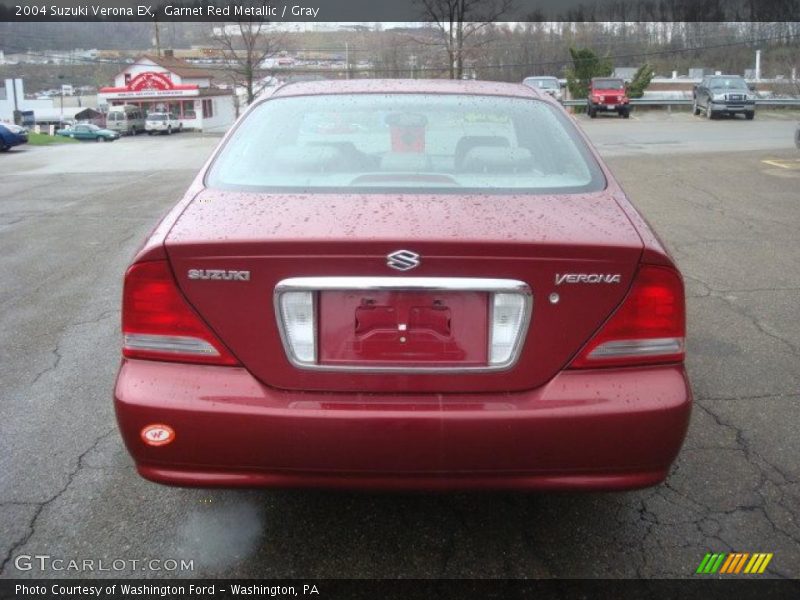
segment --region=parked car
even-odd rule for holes
[[[10,123],[0,123],[0,152],[4,152],[9,150],[12,147],[28,143],[28,131],[26,128]]]
[[[170,135],[174,132],[178,132],[182,131],[182,123],[175,117],[171,114],[166,112],[156,112],[147,114],[145,125],[145,129],[149,135],[153,135],[157,133]]]
[[[79,140],[92,140],[100,142],[113,141],[119,139],[120,135],[118,132],[104,129],[92,124],[77,124],[72,127],[63,129],[56,131],[56,135],[73,138]]]
[[[557,101],[561,102],[563,99],[563,92],[558,78],[550,76],[535,76],[533,77],[528,77],[523,80],[523,84],[553,96]]]
[[[615,112],[620,116],[627,119],[630,115],[630,105],[624,80],[620,78],[604,77],[591,78],[587,104],[587,109],[588,115],[592,118],[596,118],[597,112]]]
[[[114,131],[122,135],[135,135],[145,131],[145,114],[143,109],[134,105],[121,105],[111,107],[106,117],[106,127],[110,130]]]
[[[748,86],[743,77],[734,75],[715,75],[705,77],[693,90],[693,114],[698,115],[704,111],[707,119],[713,119],[722,114],[734,115],[739,114],[744,114],[747,120],[752,120],[755,116],[755,107],[757,96]]]
[[[146,239],[125,273],[122,306],[123,356],[114,391],[116,415],[124,441],[142,477],[174,485],[424,489],[630,489],[662,482],[685,439],[692,395],[684,366],[685,309],[683,281],[675,263],[566,110],[522,84],[436,80],[342,80],[286,85],[252,103],[180,200]],[[335,117],[366,125],[332,136],[303,125]]]

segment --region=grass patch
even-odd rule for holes
[[[30,132],[28,138],[28,144],[36,146],[40,146],[56,144],[63,144],[78,143],[78,140],[61,136],[51,136],[44,134],[38,134],[34,132]]]

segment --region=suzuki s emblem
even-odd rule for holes
[[[408,250],[398,250],[387,255],[387,265],[392,268],[401,271],[406,271],[418,267],[420,264],[420,257],[418,254]]]

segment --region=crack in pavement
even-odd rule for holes
[[[62,356],[60,349],[63,338],[70,330],[75,329],[83,325],[96,324],[114,314],[119,314],[119,309],[109,309],[104,311],[96,318],[67,325],[60,331],[60,338],[55,347],[49,351],[55,355],[56,359],[53,364],[43,369],[36,374],[29,385],[33,386],[45,375],[55,371],[59,366],[61,362]]]
[[[56,370],[59,366],[62,358],[59,348],[60,346],[60,342],[57,346],[49,351],[55,356],[55,361],[50,366],[46,367],[37,373],[29,385],[34,386],[44,375]]]
[[[723,518],[742,513],[754,513],[760,515],[768,527],[776,534],[785,538],[792,544],[800,546],[800,535],[775,520],[771,511],[780,508],[790,515],[795,513],[796,509],[786,504],[785,487],[798,483],[795,478],[754,449],[744,430],[717,414],[705,403],[716,400],[756,400],[768,397],[800,397],[800,394],[754,394],[756,395],[723,398],[695,397],[695,406],[710,416],[717,426],[733,431],[735,438],[735,447],[725,447],[728,451],[741,452],[746,462],[757,472],[757,481],[751,489],[758,499],[729,509],[715,508],[677,487],[671,480],[681,467],[681,462],[677,463],[665,482],[639,499],[639,506],[635,508],[637,517],[635,521],[643,524],[644,532],[636,542],[639,552],[631,554],[641,559],[634,566],[637,577],[664,576],[670,573],[662,568],[652,571],[652,541],[660,550],[669,550],[676,545],[663,542],[663,533],[674,520],[671,516],[665,521],[659,508],[651,506],[653,499],[659,498],[675,508],[681,516],[677,522],[684,523],[694,528],[705,544],[713,543],[721,551],[732,551],[738,544],[727,539],[723,531]],[[770,572],[774,577],[783,578],[792,577],[774,564]],[[693,548],[698,544],[689,542],[680,547]],[[779,493],[777,499],[770,492],[769,485]],[[677,577],[685,576],[685,572],[676,572],[671,575]],[[630,521],[622,521],[623,526]]]
[[[753,449],[745,436],[743,429],[727,421],[715,412],[709,407],[705,405],[700,401],[713,401],[716,399],[699,396],[695,398],[694,404],[707,414],[720,426],[734,431],[737,446],[744,452],[748,462],[752,463],[751,457],[756,456],[780,475],[784,482],[797,483],[798,481],[794,479]],[[762,398],[765,396],[746,396],[736,399],[743,400]],[[800,395],[788,395],[784,397],[800,396]]]
[[[115,426],[96,438],[89,447],[78,456],[76,467],[67,476],[67,480],[64,486],[52,496],[46,500],[41,502],[29,502],[23,503],[19,502],[3,503],[6,504],[18,504],[35,505],[37,507],[27,526],[28,531],[22,538],[14,543],[0,564],[0,576],[4,573],[7,565],[11,560],[15,552],[29,541],[36,531],[36,523],[44,509],[55,501],[69,488],[77,474],[84,468],[83,462],[84,458],[102,442],[111,435],[117,431]]]
[[[699,202],[695,202],[689,199],[689,195],[684,195],[680,199],[688,204],[707,211],[716,213],[730,219],[743,226],[747,230],[754,231],[753,218],[743,217],[736,214],[730,214],[730,210],[721,198],[713,192],[709,190],[685,180],[681,182],[688,187],[707,196],[713,201],[710,205]],[[785,220],[777,220],[766,218],[762,215],[758,219],[759,221],[790,229],[790,236],[794,231],[794,226]]]
[[[738,290],[727,290],[723,292],[715,289],[705,281],[695,276],[683,275],[693,280],[706,287],[708,294],[699,297],[709,297],[721,300],[729,306],[733,312],[742,317],[753,324],[758,331],[780,343],[789,349],[792,354],[800,357],[800,348],[791,341],[778,334],[768,330],[768,325],[764,323],[756,316],[751,314],[746,307],[737,305],[734,300],[724,295]],[[765,291],[780,291],[776,289],[764,290]],[[743,293],[748,290],[742,290]],[[755,291],[761,291],[763,290],[752,290]]]
[[[787,530],[774,521],[766,508],[771,501],[765,496],[764,487],[768,481],[779,488],[788,484],[794,484],[799,482],[781,468],[753,449],[743,429],[726,420],[701,402],[699,398],[695,400],[695,404],[715,421],[718,426],[734,431],[737,446],[743,452],[747,462],[757,470],[759,475],[759,481],[753,491],[761,498],[761,502],[757,504],[740,505],[730,510],[709,511],[717,514],[730,515],[740,512],[759,512],[775,532],[784,535],[796,544],[800,546],[800,536]],[[774,503],[792,513],[792,509],[778,501]],[[775,473],[782,481],[775,481],[769,476]],[[774,473],[767,473],[769,468]]]
[[[800,393],[789,392],[785,393],[775,392],[777,393],[767,393],[743,396],[699,396],[698,398],[709,401],[713,401],[760,400],[771,398],[793,398],[797,397],[800,398]]]
[[[800,356],[800,349],[790,340],[768,330],[768,325],[760,320],[758,317],[749,313],[747,308],[736,305],[734,300],[728,298],[722,295],[715,295],[711,295],[717,297],[730,306],[732,310],[740,316],[751,322],[755,326],[758,331],[782,344],[790,350],[793,355]]]
[[[766,288],[729,288],[721,289],[713,287],[706,282],[695,276],[683,273],[684,278],[694,281],[704,287],[706,293],[694,297],[706,297],[712,294],[748,293],[769,292],[783,292],[800,291],[800,287],[790,286],[783,287],[779,286]]]

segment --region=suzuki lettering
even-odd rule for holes
[[[242,270],[226,270],[204,269],[189,269],[187,275],[190,280],[215,280],[238,281],[250,281],[250,271]]]

